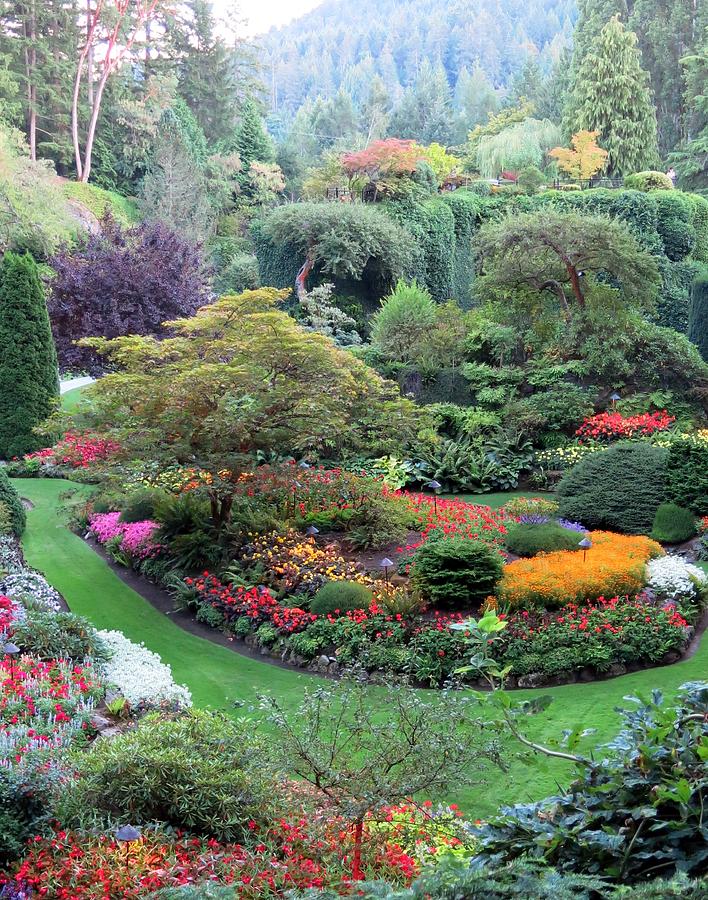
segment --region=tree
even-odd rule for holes
[[[400,179],[409,178],[415,173],[418,163],[426,157],[425,150],[413,140],[404,140],[397,138],[390,138],[376,141],[360,151],[344,153],[341,157],[341,163],[350,181],[365,178],[383,193],[394,193],[399,185]]]
[[[494,135],[485,135],[478,142],[476,148],[476,167],[483,176],[489,178],[497,177],[501,172],[508,171],[516,172],[520,169],[530,166],[542,167],[547,152],[561,136],[559,127],[548,120],[540,121],[533,118],[527,118],[506,128]]]
[[[471,73],[466,67],[462,68],[459,74],[455,90],[455,105],[459,111],[461,139],[465,139],[469,131],[476,126],[488,121],[499,109],[499,97],[482,66],[477,61]]]
[[[484,139],[496,136],[506,129],[522,123],[531,116],[534,111],[534,107],[532,103],[525,101],[517,106],[504,108],[498,113],[493,114],[490,112],[488,120],[485,124],[476,125],[469,133],[465,153],[465,166],[468,170],[475,171],[477,164],[477,151],[480,144]]]
[[[640,308],[650,307],[658,289],[659,275],[656,262],[640,245],[624,224],[602,216],[590,216],[572,212],[563,213],[547,208],[540,212],[521,214],[484,226],[475,240],[481,274],[476,283],[480,296],[491,299],[518,294],[520,303],[532,307],[535,297],[540,303],[545,294],[555,297],[564,316],[570,322],[594,303],[606,302],[615,296],[622,306]]]
[[[697,47],[695,52],[683,58],[681,62],[684,67],[685,93],[685,101],[687,113],[687,138],[670,157],[670,162],[676,169],[682,186],[688,189],[702,190],[708,182],[708,92],[704,89],[708,79],[708,26],[706,26],[701,45]]]
[[[361,858],[367,820],[376,822],[385,807],[406,801],[424,792],[437,793],[445,791],[451,783],[469,782],[471,763],[478,779],[486,764],[500,762],[495,727],[489,728],[482,720],[471,718],[466,698],[454,692],[443,691],[432,701],[423,700],[415,691],[400,684],[386,687],[382,702],[387,715],[381,716],[379,705],[372,703],[368,686],[350,680],[330,689],[322,687],[306,691],[304,703],[293,713],[286,712],[276,698],[266,697],[261,701],[277,734],[276,759],[283,771],[292,772],[314,788],[323,802],[350,822],[354,831],[354,847],[351,876],[354,881],[362,878]]]
[[[275,160],[275,154],[272,142],[265,129],[262,117],[253,99],[248,99],[243,105],[239,123],[234,133],[224,146],[225,151],[237,153],[242,165],[240,181],[245,186],[251,162],[271,163]]]
[[[692,289],[690,312],[689,316],[688,333],[689,338],[698,348],[703,359],[708,363],[708,270],[704,270],[695,280]]]
[[[611,175],[620,175],[655,168],[658,159],[656,115],[652,101],[647,73],[642,68],[636,35],[624,27],[616,16],[602,28],[579,67],[568,109],[566,124],[571,133],[587,130],[600,132],[602,144],[608,152],[607,169]]]
[[[125,230],[114,220],[104,218],[101,233],[92,235],[81,245],[75,248],[67,247],[50,261],[57,275],[51,282],[50,307],[53,328],[62,367],[97,371],[102,367],[98,358],[92,351],[73,345],[79,338],[99,334],[112,338],[127,334],[162,334],[162,323],[168,319],[191,313],[208,300],[209,290],[201,253],[191,242],[161,223],[147,223]]]
[[[118,439],[131,457],[200,467],[210,474],[211,483],[203,488],[211,503],[213,523],[218,528],[228,520],[240,473],[251,470],[258,452],[301,455],[326,450],[328,456],[336,456],[346,448],[358,453],[364,446],[387,446],[381,439],[393,429],[397,440],[414,429],[413,404],[401,399],[396,388],[323,335],[303,330],[289,315],[275,308],[290,292],[263,288],[223,298],[200,309],[194,317],[168,322],[171,336],[163,339],[137,336],[85,339],[82,344],[107,357],[116,371],[101,378],[91,389],[91,406],[85,413],[85,424]]]
[[[400,280],[391,294],[383,299],[380,309],[374,315],[371,325],[371,343],[388,361],[409,362],[418,355],[427,335],[433,329],[436,319],[436,305],[430,293],[414,281],[408,284]]]
[[[0,387],[4,409],[0,422],[0,457],[11,458],[38,449],[43,443],[33,432],[33,428],[49,416],[57,406],[59,393],[56,355],[43,291],[36,263],[30,256],[6,252],[0,267]]]
[[[444,144],[448,143],[451,136],[452,102],[450,88],[445,71],[441,64],[433,66],[428,59],[425,59],[413,84],[406,90],[400,103],[392,115],[390,130],[401,137],[414,139],[426,144],[435,141]]]
[[[571,139],[572,149],[557,147],[549,151],[548,155],[557,160],[559,168],[573,179],[577,181],[587,180],[604,168],[608,155],[607,151],[597,145],[596,141],[600,132],[580,131],[573,135]]]

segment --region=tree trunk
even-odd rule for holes
[[[25,40],[24,53],[25,71],[27,86],[27,135],[31,160],[36,162],[36,126],[37,122],[36,99],[36,23],[35,4],[32,0],[23,24],[23,29]]]
[[[309,251],[303,264],[296,277],[295,284],[298,301],[302,303],[307,295],[306,281],[313,267],[314,263],[312,256],[312,251]]]
[[[566,262],[566,267],[571,283],[572,289],[580,308],[585,309],[585,299],[582,290],[579,276],[577,270],[573,264],[569,262]]]
[[[93,108],[94,100],[93,72],[93,50],[91,28],[91,0],[86,0],[87,14],[87,45],[88,49],[87,56],[87,96],[90,110]]]
[[[107,80],[112,68],[107,62],[95,93],[94,103],[87,133],[82,170],[78,180],[87,184],[90,175],[92,158],[92,153],[98,118],[100,111],[101,100]]]

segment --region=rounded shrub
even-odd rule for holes
[[[69,612],[39,609],[30,607],[24,620],[13,624],[13,641],[25,652],[46,660],[55,659],[65,659],[80,662],[86,658],[107,659],[109,654],[106,647],[91,624],[85,619]]]
[[[480,605],[495,589],[502,575],[503,565],[500,554],[486,543],[460,537],[449,537],[429,541],[415,551],[412,561],[411,574],[412,582],[425,598],[438,605],[460,608],[472,608]]]
[[[674,503],[663,503],[658,508],[655,515],[651,536],[653,540],[665,543],[682,543],[692,538],[696,533],[696,524],[694,515],[691,511]]]
[[[657,508],[667,497],[667,468],[668,450],[641,442],[620,442],[605,450],[592,453],[576,465],[560,482],[558,488],[560,515],[564,518],[580,521],[590,529],[602,529],[630,534],[648,534],[651,530]]]
[[[671,178],[663,172],[657,171],[649,170],[627,175],[624,179],[624,187],[628,189],[637,190],[645,192],[656,190],[672,190],[674,186]]]
[[[705,443],[689,440],[677,440],[670,444],[667,471],[668,494],[667,499],[681,506],[686,507],[699,516],[708,515],[708,447]]]
[[[551,522],[543,524],[519,524],[509,529],[506,538],[506,547],[509,552],[521,557],[532,557],[540,553],[561,550],[577,550],[583,535],[577,531],[573,531],[563,527],[557,523]]]
[[[129,496],[120,514],[119,521],[125,523],[132,523],[150,520],[155,518],[157,508],[164,496],[164,492],[145,490]]]
[[[350,581],[331,581],[322,586],[311,601],[311,610],[314,614],[322,615],[335,614],[338,610],[340,614],[359,609],[368,609],[373,597],[373,591],[365,585]]]
[[[7,523],[12,533],[19,537],[21,536],[25,528],[26,522],[26,514],[20,498],[14,487],[10,482],[6,474],[0,468],[0,501],[7,512]]]

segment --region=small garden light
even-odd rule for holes
[[[429,482],[426,486],[434,492],[434,506],[436,517],[437,515],[437,491],[442,487],[441,483],[434,479]]]
[[[380,560],[380,565],[384,570],[387,592],[389,588],[389,579],[388,570],[394,565],[393,561],[387,557]]]
[[[309,463],[305,460],[303,460],[299,463],[299,467],[302,469],[308,469],[311,467]]]
[[[587,550],[592,547],[592,541],[587,537],[580,541],[578,545],[583,551],[583,561],[585,562]]]
[[[312,537],[313,537],[318,534],[319,534],[319,529],[311,524],[306,530],[306,534]]]
[[[617,402],[621,399],[621,397],[617,392],[613,392],[610,396],[609,398],[612,404],[613,409],[615,407]]]
[[[130,844],[141,839],[141,834],[140,830],[129,824],[118,827],[115,832],[115,837],[118,842],[125,844],[125,858],[126,868],[130,867]]]
[[[14,669],[14,659],[21,651],[17,645],[11,642],[8,642],[3,645],[3,654],[10,659],[10,675],[12,680],[14,681],[15,674]]]

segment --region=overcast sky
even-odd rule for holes
[[[251,36],[263,33],[273,26],[283,25],[316,7],[323,0],[213,0],[214,11],[219,17],[227,16],[235,9],[239,10],[241,19],[247,20],[244,28],[238,30],[241,34],[246,33]]]

